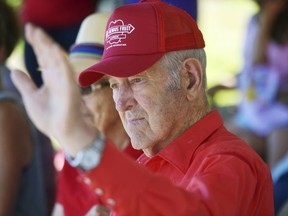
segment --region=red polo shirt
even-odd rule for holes
[[[112,146],[108,144],[105,149],[101,163],[97,168],[86,173],[90,187],[95,193],[99,195],[102,202],[111,207],[117,216],[126,216],[136,215],[140,216],[155,215],[176,216],[192,215],[201,216],[210,215],[229,216],[233,215],[246,216],[270,216],[274,214],[272,194],[272,182],[269,169],[256,153],[244,142],[226,130],[218,112],[213,111],[194,125],[153,158],[149,158],[143,155],[138,159],[139,165]]]
[[[58,176],[57,187],[58,185],[57,194],[57,203],[61,204],[64,209],[65,216],[82,216],[86,214],[94,205],[98,204],[102,204],[98,197],[96,193],[91,192],[85,183],[88,180],[82,175],[84,174],[73,167],[65,160],[64,167],[60,172]],[[136,150],[132,148],[131,143],[122,151],[124,152],[135,161],[143,152],[140,150]],[[106,143],[113,144],[107,140]]]

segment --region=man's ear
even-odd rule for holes
[[[187,97],[189,100],[193,99],[198,95],[200,94],[203,89],[203,86],[204,78],[202,66],[199,60],[195,58],[187,58],[183,63],[183,71],[184,75],[183,86],[186,90],[187,92]]]

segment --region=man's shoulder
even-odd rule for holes
[[[258,154],[243,140],[237,136],[230,132],[224,127],[218,129],[209,139],[208,139],[200,145],[197,151],[196,155],[203,157],[219,156],[226,157],[233,157],[238,160],[251,164],[260,164],[265,165],[265,164]]]

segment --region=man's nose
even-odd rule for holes
[[[134,106],[135,106],[137,102],[136,101],[134,97],[133,91],[130,86],[126,85],[128,86],[122,86],[116,91],[118,92],[113,93],[113,97],[115,102],[115,104],[117,111],[122,112],[129,110]]]

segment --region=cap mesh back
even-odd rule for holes
[[[163,51],[171,51],[183,49],[188,49],[203,48],[205,45],[203,37],[201,32],[198,28],[196,23],[189,14],[179,8],[158,2],[158,4],[161,4],[161,7],[157,6],[156,7],[159,12],[159,18],[162,19],[164,31],[161,35],[163,42]]]

